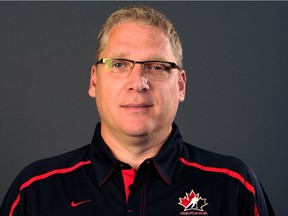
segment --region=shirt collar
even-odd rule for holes
[[[173,183],[172,182],[173,176],[176,171],[178,164],[180,155],[182,151],[182,138],[179,130],[176,124],[174,122],[172,125],[172,131],[169,137],[164,144],[161,149],[157,156],[153,159],[155,166],[158,172],[161,176],[169,185]]]
[[[92,165],[94,169],[97,183],[101,186],[108,178],[113,171],[117,166],[118,165],[118,161],[114,158],[111,152],[101,136],[100,128],[100,124],[99,122],[96,126],[90,148],[90,152],[92,160]]]
[[[101,136],[100,127],[100,122],[96,126],[94,134],[90,148],[90,152],[92,160],[92,164],[95,171],[96,181],[100,187],[111,175],[116,169],[125,169],[132,168],[127,164],[123,163],[114,158],[111,152]],[[172,184],[173,175],[175,172],[177,167],[182,146],[181,144],[182,138],[177,126],[174,122],[172,125],[172,131],[169,137],[164,144],[161,149],[157,156],[152,159],[157,170],[159,174],[164,180],[168,185]]]

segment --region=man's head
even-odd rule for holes
[[[125,8],[122,8],[114,12],[105,22],[103,26],[98,35],[98,40],[96,53],[97,59],[104,48],[107,41],[107,37],[111,29],[115,26],[122,23],[135,21],[144,23],[160,28],[163,32],[169,39],[173,50],[173,53],[176,59],[176,63],[181,67],[183,66],[183,62],[182,49],[180,38],[176,30],[173,25],[168,18],[161,13],[159,11],[147,6],[142,5],[140,6],[133,6]]]
[[[142,6],[129,8],[122,9],[112,15],[105,24],[99,36],[99,44],[96,65],[92,65],[89,93],[91,97],[96,98],[96,102],[101,121],[101,133],[106,142],[113,142],[112,139],[125,143],[130,142],[131,138],[136,139],[142,138],[151,139],[156,143],[162,141],[170,133],[175,116],[180,102],[184,100],[186,75],[181,66],[176,66],[182,57],[182,51],[179,38],[176,32],[172,26],[163,15],[153,9]],[[176,47],[180,47],[180,51],[175,52]],[[127,15],[121,15],[122,19],[118,18],[122,13]],[[161,18],[162,21],[156,20]]]

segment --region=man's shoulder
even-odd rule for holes
[[[89,160],[89,145],[87,145],[77,149],[61,154],[52,157],[41,159],[31,163],[22,169],[22,171],[18,174],[17,179],[19,181],[24,182],[30,179],[37,177],[41,177],[45,175],[48,175],[59,172],[67,172],[72,169],[74,168],[75,169],[79,166],[86,163],[90,163]]]
[[[198,167],[198,168],[202,168],[203,170],[220,172],[236,172],[244,176],[250,175],[251,170],[250,169],[242,160],[234,156],[226,155],[207,150],[187,143],[184,143],[185,146],[185,150],[182,155],[180,160],[185,164],[188,166],[189,164],[192,165],[192,164]]]

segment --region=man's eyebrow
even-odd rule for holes
[[[129,58],[126,56],[130,56],[129,53],[115,53],[111,55],[110,58]]]
[[[109,58],[120,58],[132,60],[139,61],[168,61],[167,59],[162,56],[158,55],[153,55],[149,56],[146,58],[141,60],[137,59],[134,59],[129,52],[122,52],[120,53],[113,53],[110,55],[106,57]]]
[[[147,60],[163,61],[167,61],[167,59],[162,57],[163,56],[155,55],[151,55],[153,56],[149,56],[149,58]]]

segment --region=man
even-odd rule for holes
[[[274,215],[273,211],[263,189],[252,171],[238,159],[209,152],[186,143],[182,139],[174,120],[179,104],[185,97],[186,74],[182,67],[182,50],[179,37],[175,29],[168,19],[158,11],[145,6],[135,6],[118,10],[107,19],[98,37],[96,65],[92,65],[89,95],[95,99],[101,122],[97,124],[92,143],[74,151],[55,157],[36,162],[25,168],[14,181],[1,206],[0,216],[49,215],[98,215],[144,215],[152,216],[165,215],[196,215],[263,216]]]

